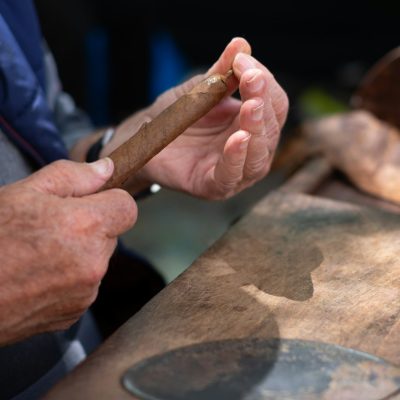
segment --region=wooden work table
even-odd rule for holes
[[[369,353],[400,366],[400,234],[400,215],[377,209],[292,191],[302,186],[297,178],[297,186],[292,183],[269,195],[258,204],[184,273],[173,282],[124,325],[79,367],[51,391],[46,399],[135,399],[121,386],[121,376],[132,365],[147,358],[183,346],[217,340],[255,337],[260,338],[300,339],[334,344]],[[325,195],[331,190],[326,184],[320,192]]]

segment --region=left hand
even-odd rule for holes
[[[234,78],[229,79],[229,89],[231,94],[239,87],[241,101],[230,97],[225,98],[211,111],[188,129],[150,161],[138,174],[149,182],[156,182],[165,187],[184,191],[196,196],[208,199],[225,199],[252,185],[268,173],[288,110],[288,100],[286,94],[266,67],[250,55],[250,45],[243,38],[235,38],[228,45],[218,60],[205,75],[216,73],[224,74],[233,67]],[[107,154],[129,138],[129,132],[135,132],[143,122],[151,120],[205,77],[194,77],[185,83],[166,92],[158,98],[152,106],[134,115],[118,127],[116,135],[103,155]]]

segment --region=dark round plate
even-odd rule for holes
[[[144,400],[238,400],[301,399],[376,400],[388,398],[400,390],[400,369],[372,355],[334,345],[309,341],[276,339],[272,340],[252,339],[238,339],[203,343],[177,349],[145,360],[131,367],[123,376],[122,383],[127,390],[137,397]]]

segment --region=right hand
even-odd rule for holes
[[[68,161],[57,161],[27,178],[14,184],[5,186],[0,191],[0,345],[8,344],[39,333],[66,329],[79,319],[96,298],[100,283],[107,269],[109,260],[115,248],[118,236],[134,224],[137,217],[137,209],[133,199],[127,192],[117,189],[96,193],[112,175],[114,165],[110,159],[104,159],[91,164],[80,164]]]

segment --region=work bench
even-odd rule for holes
[[[47,399],[185,399],[203,399],[199,393],[206,388],[210,389],[209,399],[217,399],[221,384],[232,385],[229,373],[238,381],[243,371],[251,369],[251,354],[269,359],[264,373],[254,378],[259,388],[256,392],[249,376],[243,385],[250,395],[237,398],[250,399],[336,399],[396,399],[400,388],[400,327],[400,207],[368,196],[358,191],[343,177],[334,172],[324,159],[317,158],[308,162],[277,190],[269,194],[184,272],[119,329],[91,356],[48,394]],[[154,397],[137,397],[125,388],[147,388]],[[312,375],[302,375],[310,359],[315,363],[316,382]],[[243,350],[248,355],[247,363],[241,364],[235,356]],[[282,383],[266,382],[269,374]],[[275,364],[281,363],[285,368],[277,372]],[[164,393],[176,393],[176,397],[162,397]],[[298,382],[296,375],[310,381]],[[148,369],[140,376],[142,366]]]

